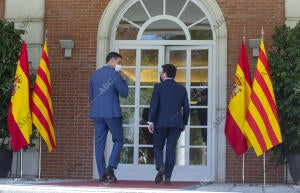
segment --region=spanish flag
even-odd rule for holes
[[[241,51],[240,49],[240,54],[237,66],[234,81],[234,85],[231,94],[231,98],[228,107],[225,126],[225,134],[228,141],[231,145],[237,156],[239,156],[245,153],[251,146],[246,137],[244,129],[245,117],[250,98],[251,88],[251,79],[248,61],[244,42],[242,42]]]
[[[54,129],[53,118],[53,112],[51,92],[51,86],[50,73],[48,57],[48,53],[47,42],[45,41],[39,66],[37,73],[32,96],[32,117],[33,123],[36,127],[39,133],[42,137],[46,143],[49,151],[50,153],[56,145],[56,141]]]
[[[29,73],[28,58],[26,44],[23,40],[17,66],[15,76],[13,82],[13,88],[12,93],[8,115],[7,120],[8,127],[11,138],[10,143],[12,148],[15,153],[30,143],[30,136],[32,132],[32,123],[30,107],[31,102],[30,91],[30,78]]]
[[[271,78],[269,70],[267,58],[263,41],[263,39],[261,39],[259,54],[257,65],[254,77],[253,85],[248,110],[246,116],[246,120],[244,128],[245,132],[253,147],[257,156],[259,156],[271,148],[282,142],[282,139],[276,105]]]

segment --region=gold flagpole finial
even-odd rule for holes
[[[45,40],[47,43],[48,33],[46,28],[45,35]]]
[[[246,33],[246,29],[244,25],[243,28],[243,40],[245,44]]]
[[[262,25],[261,34],[261,39],[263,39],[264,35],[264,30]]]

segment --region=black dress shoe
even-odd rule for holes
[[[106,183],[117,183],[117,179],[112,168],[108,167],[105,172],[104,177]]]
[[[161,169],[159,169],[157,174],[155,178],[155,183],[157,184],[162,182],[163,180],[163,176],[165,173],[165,167],[163,166],[161,167],[159,168]]]
[[[168,185],[166,186],[171,185],[172,185],[172,182],[171,184],[170,179],[165,179],[164,184],[164,185]]]
[[[114,173],[112,174],[114,175],[110,176],[110,178],[108,180],[109,183],[117,183],[118,182],[116,177]]]

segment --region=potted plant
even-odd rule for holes
[[[291,28],[285,25],[277,27],[275,27],[275,34],[272,36],[274,43],[269,53],[269,59],[270,71],[274,88],[274,91],[276,102],[283,141],[280,145],[276,146],[273,150],[277,158],[279,163],[284,163],[287,161],[291,175],[295,183],[300,183],[300,126],[299,122],[300,118],[300,48],[300,22],[295,27]]]
[[[0,20],[0,73],[0,99],[1,103],[0,114],[0,177],[6,177],[11,167],[13,153],[9,146],[9,135],[7,123],[7,116],[10,102],[13,79],[15,75],[16,67],[17,62],[21,45],[21,35],[24,34],[24,30],[14,29],[14,23]]]

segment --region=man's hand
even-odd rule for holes
[[[154,131],[154,127],[153,123],[150,123],[148,126],[148,130],[152,135]]]
[[[126,77],[123,71],[120,70],[119,72],[122,78],[123,79],[127,78]]]

